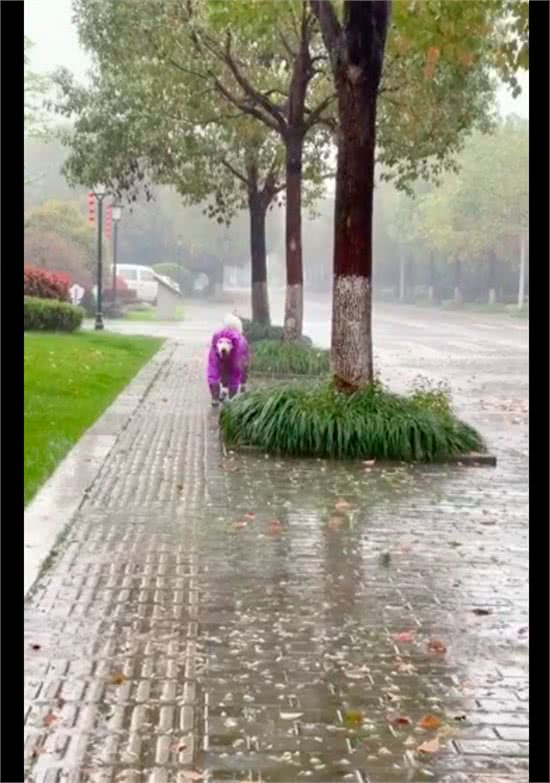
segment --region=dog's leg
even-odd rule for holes
[[[220,401],[220,383],[214,383],[209,385],[212,401],[212,406],[215,407],[219,405]]]

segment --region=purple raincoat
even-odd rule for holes
[[[211,345],[208,355],[207,374],[208,385],[219,384],[226,387],[235,392],[246,380],[249,357],[249,351],[248,344],[245,338],[232,329],[224,328],[215,333],[212,338]],[[216,343],[223,338],[231,340],[233,349],[227,358],[223,359],[219,356],[216,350]]]

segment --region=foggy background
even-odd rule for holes
[[[248,211],[242,211],[228,228],[205,217],[202,206],[186,207],[172,187],[156,187],[154,201],[125,206],[119,232],[118,262],[158,266],[158,271],[183,281],[186,294],[197,296],[197,268],[203,269],[211,283],[222,268],[224,289],[249,288],[250,275]],[[95,232],[86,225],[86,188],[68,188],[60,169],[68,152],[57,139],[25,138],[25,263],[67,272],[84,285],[93,285],[95,273]],[[420,304],[428,303],[430,284],[433,288],[430,299],[439,304],[451,303],[457,283],[456,261],[447,251],[428,249],[422,235],[414,232],[415,203],[389,185],[378,182],[374,214],[374,298]],[[61,65],[70,69],[80,81],[86,82],[90,60],[81,48],[72,22],[71,0],[27,0],[25,7],[25,33],[33,43],[30,68],[45,75]],[[502,242],[494,244],[492,262],[485,247],[480,251],[466,246],[461,258],[460,277],[461,296],[465,303],[487,303],[490,285],[495,287],[496,301],[503,304],[517,302],[519,250],[517,238],[504,237]],[[328,183],[324,197],[312,209],[303,209],[303,240],[306,307],[308,296],[329,296],[332,276],[333,182]],[[272,295],[277,297],[285,285],[284,248],[284,208],[274,207],[267,217],[268,278]],[[520,73],[519,78],[523,93],[514,100],[506,88],[499,88],[497,111],[502,119],[513,115],[523,134],[528,134],[529,74]],[[59,116],[46,117],[51,130],[60,124]],[[525,291],[528,296],[528,246]],[[467,145],[462,157],[469,155]]]

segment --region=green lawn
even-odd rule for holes
[[[24,477],[25,481],[24,498],[27,503],[86,429],[90,427],[138,371],[156,352],[163,341],[155,338],[121,336],[105,333],[52,334],[48,333],[26,333],[24,355],[25,368],[24,377]]]
[[[159,321],[157,308],[152,308],[147,310],[127,310],[124,315],[125,320],[140,321]],[[177,306],[174,320],[179,321],[184,320],[184,310],[183,306]]]

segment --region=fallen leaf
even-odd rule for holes
[[[519,635],[524,635],[524,634],[528,633],[528,626],[524,626],[519,629],[518,632]]]
[[[128,677],[122,672],[116,672],[111,675],[111,681],[113,684],[118,685],[122,684],[128,680]]]
[[[435,737],[434,739],[424,742],[416,748],[417,752],[430,754],[435,753],[440,750],[440,746],[438,737]]]
[[[485,616],[491,614],[491,610],[480,608],[474,608],[472,611],[475,615],[480,616]]]
[[[412,724],[412,722],[410,718],[402,715],[395,718],[392,722],[393,725],[399,727],[403,727],[408,726]]]
[[[41,649],[41,645],[36,643],[34,643],[30,645],[33,650],[39,650]]]
[[[465,721],[467,718],[467,716],[465,715],[458,715],[453,718],[456,721]]]
[[[457,541],[449,541],[448,544],[453,547],[458,547],[462,546],[462,543]]]
[[[177,486],[176,487],[179,492],[183,491],[183,484],[179,483],[175,485]]]
[[[397,634],[394,634],[393,637],[395,641],[406,643],[407,642],[414,642],[414,636],[412,631],[404,631]]]
[[[343,517],[334,515],[336,516],[329,517],[328,524],[329,529],[336,530],[341,528],[345,524],[345,520]]]
[[[50,726],[56,721],[58,716],[56,716],[53,712],[49,711],[47,715],[43,718],[43,724],[46,728]]]
[[[427,714],[421,719],[419,723],[419,727],[424,729],[431,730],[438,729],[442,725],[442,721],[436,716],[431,714]]]
[[[361,712],[357,710],[350,710],[345,713],[343,717],[344,721],[347,725],[361,725],[363,721],[363,717]]]
[[[255,518],[255,514],[252,512],[247,512],[245,515],[247,518],[252,520]]]
[[[301,717],[303,714],[302,712],[296,713],[291,713],[281,712],[279,717],[283,720],[295,720]]]
[[[442,654],[446,653],[447,649],[445,645],[442,641],[438,640],[432,640],[428,642],[428,650],[433,653]]]
[[[342,500],[337,501],[335,505],[335,510],[338,511],[344,511],[351,510],[352,506],[352,504],[345,500],[340,499]]]

